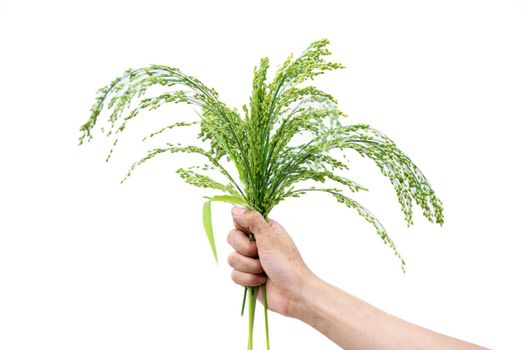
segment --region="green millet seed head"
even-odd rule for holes
[[[123,182],[141,165],[160,154],[176,153],[197,154],[202,164],[179,169],[175,172],[188,184],[216,191],[222,200],[235,201],[262,213],[265,219],[277,204],[289,197],[298,197],[311,192],[323,192],[335,197],[336,201],[354,210],[373,226],[379,236],[394,252],[401,262],[404,271],[405,263],[394,244],[377,218],[365,208],[346,194],[367,190],[342,173],[349,170],[350,157],[345,152],[350,150],[372,161],[393,186],[407,225],[413,224],[413,202],[423,210],[423,215],[431,222],[442,224],[444,220],[442,203],[419,168],[383,133],[365,124],[344,125],[341,120],[349,116],[339,110],[336,98],[310,84],[316,77],[331,71],[345,68],[342,64],[326,60],[331,54],[327,47],[330,41],[324,39],[312,42],[297,58],[291,53],[278,68],[273,79],[268,80],[269,58],[262,58],[253,71],[252,92],[248,103],[242,105],[242,114],[220,101],[217,91],[177,68],[158,64],[136,69],[129,68],[120,76],[98,90],[89,118],[81,127],[80,144],[93,138],[92,132],[105,106],[110,112],[101,134],[114,138],[107,158],[109,161],[121,133],[144,112],[156,110],[167,104],[190,104],[198,109],[193,117],[178,120],[146,135],[143,140],[156,140],[159,135],[172,135],[174,141],[152,149],[141,159],[132,164]],[[198,126],[193,144],[183,144],[176,136],[177,130],[193,130],[192,126]],[[156,96],[143,97],[152,86],[162,86],[168,90]],[[138,105],[130,110],[131,103],[136,101]],[[211,171],[209,177],[201,172]]]

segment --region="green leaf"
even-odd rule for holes
[[[211,217],[211,200],[209,200],[204,203],[203,210],[203,223],[205,231],[209,241],[210,246],[214,255],[216,262],[218,262],[218,260],[216,248],[215,244],[213,231]]]
[[[241,197],[226,195],[218,195],[211,197],[205,197],[209,199],[204,203],[203,210],[203,223],[206,234],[216,261],[218,262],[217,252],[215,243],[213,230],[211,216],[211,201],[218,201],[225,202],[233,204],[242,205],[246,205],[246,202]]]
[[[208,197],[211,201],[219,201],[237,205],[246,205],[246,203],[244,199],[240,197],[236,196],[224,195],[216,195],[218,196]]]

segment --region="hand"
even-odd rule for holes
[[[294,316],[294,307],[301,294],[301,290],[306,280],[313,278],[313,274],[306,265],[292,239],[281,225],[273,220],[266,221],[260,213],[243,208],[233,207],[232,215],[235,228],[230,231],[227,238],[228,242],[235,250],[228,256],[228,263],[233,267],[232,278],[235,283],[244,286],[258,286],[266,283],[268,308],[285,316]],[[250,241],[247,235],[251,232],[255,235],[255,241]],[[262,291],[259,289],[258,299],[263,303]]]
[[[233,208],[232,214],[235,227],[228,235],[228,241],[235,250],[228,258],[229,264],[233,267],[232,278],[236,283],[245,286],[258,286],[266,282],[267,290],[267,300],[269,309],[284,315],[300,319],[318,330],[344,349],[388,349],[393,347],[397,349],[468,349],[476,350],[485,349],[476,345],[443,335],[402,320],[379,309],[323,281],[312,273],[302,259],[292,239],[280,224],[272,220],[266,222],[260,213],[241,208]],[[254,234],[256,241],[250,241],[247,236],[250,232]],[[263,302],[262,293],[259,289],[258,300]]]

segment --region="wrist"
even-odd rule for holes
[[[309,304],[314,298],[318,297],[323,285],[325,282],[323,281],[312,272],[308,271],[302,279],[301,277],[301,282],[290,299],[289,312],[289,316],[297,319],[304,320],[310,317],[312,310]]]

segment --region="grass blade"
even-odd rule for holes
[[[209,200],[204,203],[203,210],[203,223],[205,231],[206,234],[209,241],[210,246],[214,255],[216,262],[218,262],[218,258],[215,243],[212,225],[211,216],[211,200]]]
[[[242,305],[241,312],[241,318],[244,314],[245,306],[246,302],[247,292],[248,287],[245,286],[244,288],[244,292]]]
[[[244,199],[240,197],[236,196],[226,195],[216,195],[218,196],[208,197],[211,201],[219,201],[237,205],[246,205],[246,203]]]

